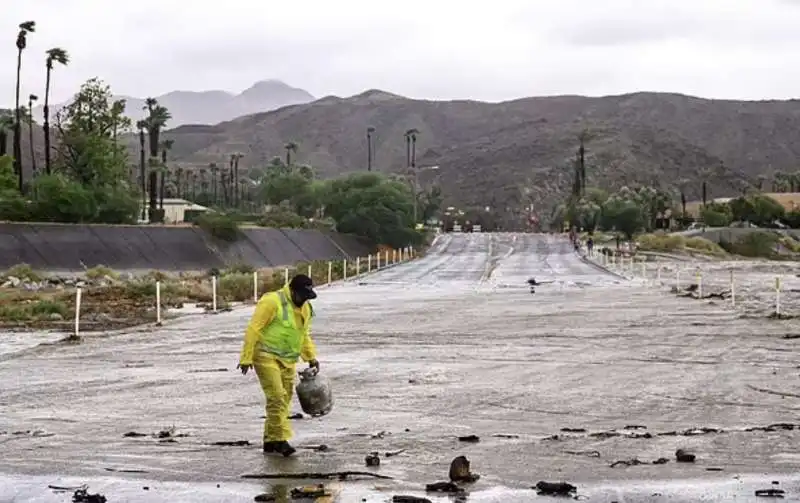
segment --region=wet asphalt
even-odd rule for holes
[[[540,480],[572,482],[589,501],[754,501],[753,491],[778,480],[790,496],[800,500],[797,478],[800,399],[796,340],[781,338],[797,328],[797,321],[771,322],[742,314],[722,303],[678,298],[650,280],[620,278],[578,257],[563,237],[542,235],[479,234],[441,236],[425,258],[319,290],[314,331],[323,371],[333,382],[336,404],[329,417],[293,420],[298,447],[328,446],[326,453],[303,448],[295,459],[265,458],[260,451],[263,399],[255,377],[234,371],[249,309],[185,319],[124,334],[88,336],[82,344],[33,345],[49,336],[31,334],[27,344],[15,335],[0,354],[0,493],[0,501],[69,501],[69,493],[57,493],[46,486],[88,484],[114,501],[247,501],[270,488],[268,483],[243,483],[242,474],[362,470],[367,453],[405,451],[385,459],[375,472],[395,478],[333,485],[341,501],[385,501],[391,494],[420,494],[424,484],[446,479],[451,458],[465,454],[481,479],[470,487],[470,501],[529,501],[536,496],[529,488]],[[674,454],[680,447],[698,455],[695,463],[675,463]],[[211,443],[249,439],[251,446],[222,448]],[[170,442],[149,436],[163,429],[179,435]],[[544,284],[531,294],[525,281],[532,276]],[[476,444],[457,440],[467,434],[481,438]],[[635,460],[644,463],[625,466],[614,462]],[[128,432],[145,433],[145,437],[125,437]]]

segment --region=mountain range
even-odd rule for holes
[[[315,97],[303,89],[292,87],[279,80],[265,80],[256,83],[239,94],[219,90],[199,91],[174,91],[155,97],[159,103],[168,109],[172,117],[168,124],[169,128],[189,124],[215,124],[248,114],[273,110],[284,106],[313,101]],[[145,117],[145,99],[126,96],[115,96],[114,99],[126,99],[126,113],[134,122]],[[51,106],[51,116],[70,102],[66,102]],[[34,107],[34,117],[38,119],[43,116],[43,107]]]
[[[297,143],[296,162],[310,164],[321,178],[367,169],[367,127],[373,127],[374,171],[407,174],[404,132],[417,129],[416,158],[420,186],[440,185],[449,205],[518,209],[532,204],[539,213],[547,212],[570,191],[579,135],[587,131],[586,156],[588,185],[613,190],[625,185],[649,184],[668,189],[684,188],[688,199],[700,198],[702,180],[708,182],[708,198],[731,196],[779,173],[797,172],[800,153],[800,101],[751,101],[709,100],[678,94],[645,92],[603,97],[564,96],[534,97],[498,103],[463,100],[439,101],[411,99],[377,89],[349,97],[328,96],[317,100],[246,115],[212,125],[185,125],[165,131],[163,137],[175,140],[169,159],[171,166],[204,170],[211,162],[224,165],[233,153],[244,154],[239,166],[244,169],[265,165],[273,156],[284,156],[286,143]],[[135,138],[130,138],[133,163],[138,149]]]

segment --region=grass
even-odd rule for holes
[[[85,274],[88,279],[93,280],[103,279],[107,277],[114,279],[119,279],[119,274],[114,271],[110,268],[103,265],[98,265],[87,270]]]
[[[757,231],[745,234],[734,242],[722,242],[721,246],[730,253],[751,258],[768,258],[770,259],[779,258],[776,248],[782,237],[778,233],[766,231]]]

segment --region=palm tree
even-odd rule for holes
[[[136,124],[139,136],[140,152],[140,182],[143,196],[142,214],[141,219],[145,220],[146,217],[147,195],[145,169],[146,149],[145,151],[145,131],[147,127],[147,122],[144,120],[139,120]]]
[[[368,157],[367,162],[368,160],[367,168],[368,166],[368,171],[372,171],[372,159],[373,155],[372,148],[373,147],[372,142],[372,136],[376,129],[371,126],[367,128],[367,137]]]
[[[162,142],[160,146],[161,150],[161,157],[160,184],[160,195],[159,208],[163,211],[164,198],[165,184],[165,180],[167,172],[167,155],[169,151],[170,151],[174,144],[174,140],[169,140],[169,139]]]
[[[157,100],[153,98],[147,98],[143,109],[147,111],[148,115],[146,121],[149,139],[150,157],[150,169],[148,177],[149,195],[149,206],[152,211],[156,209],[157,197],[157,188],[158,174],[156,168],[159,163],[159,150],[160,144],[159,140],[161,131],[171,118],[169,111],[164,107],[158,104]]]
[[[289,169],[292,165],[291,161],[292,159],[291,157],[293,153],[296,154],[298,150],[298,145],[294,142],[289,142],[285,145],[286,153],[286,165]]]
[[[205,168],[199,168],[200,189],[200,193],[203,203],[203,204],[207,204],[208,191],[207,172]]]
[[[585,154],[585,144],[590,139],[588,129],[583,129],[578,136],[579,144],[579,156],[580,194],[582,197],[585,193],[586,187],[586,177]]]
[[[51,174],[51,142],[49,122],[50,113],[49,108],[49,96],[51,80],[51,73],[54,67],[54,63],[58,63],[62,65],[67,65],[69,61],[69,55],[65,50],[58,48],[53,48],[45,52],[47,53],[46,63],[46,84],[44,100],[44,108],[43,112],[44,116],[43,128],[45,144],[45,170],[46,174]]]
[[[114,154],[115,160],[118,153],[117,151],[118,145],[118,136],[120,128],[126,128],[130,126],[130,119],[124,117],[126,102],[125,98],[113,102],[111,109],[112,118],[113,122],[112,127],[112,139],[115,147]]]
[[[182,179],[183,169],[180,167],[178,167],[175,172],[175,176],[176,194],[178,198],[181,198],[182,191],[181,190],[182,185],[181,181]]]
[[[238,188],[239,176],[239,161],[244,155],[240,153],[235,153],[233,161],[234,161],[232,177],[232,189],[234,193],[233,201],[234,207],[238,207],[240,200]]]
[[[192,181],[192,202],[196,202],[197,198],[196,196],[197,182],[198,176],[197,172],[193,172],[191,175]]]
[[[35,32],[35,21],[28,21],[20,24],[16,44],[18,54],[17,57],[16,82],[15,105],[14,140],[13,150],[14,162],[14,169],[18,175],[19,183],[19,190],[22,191],[24,179],[23,177],[21,155],[22,157],[22,140],[21,123],[22,119],[20,105],[21,67],[22,69],[22,54],[27,45],[27,37],[28,33]]]
[[[218,177],[219,169],[216,163],[209,163],[209,170],[211,174],[212,193],[213,201],[212,205],[217,205],[218,201]]]
[[[32,171],[35,175],[37,169],[36,166],[35,154],[34,141],[34,123],[32,111],[33,111],[33,105],[38,99],[38,95],[30,94],[28,98],[28,113],[27,120],[29,128],[29,147],[31,158],[32,167]]]
[[[14,119],[12,113],[6,110],[0,110],[0,157],[7,154],[7,144],[9,131],[12,131],[14,127]]]

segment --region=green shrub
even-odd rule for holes
[[[45,300],[40,300],[30,305],[30,312],[34,317],[41,318],[45,318],[53,314],[58,314],[64,318],[66,318],[69,314],[69,308],[63,302],[44,299]]]
[[[22,263],[14,266],[5,272],[4,276],[7,277],[11,276],[15,277],[19,279],[31,281],[41,281],[43,278],[32,269],[30,265]]]
[[[723,247],[730,253],[747,257],[760,258],[773,258],[776,254],[776,247],[781,237],[776,233],[765,231],[756,231],[743,235],[733,243],[725,242]]]
[[[226,269],[225,274],[241,273],[245,273],[252,274],[255,270],[255,268],[245,263],[237,263],[232,265]]]
[[[87,270],[85,274],[87,278],[93,280],[102,279],[108,277],[114,279],[118,279],[120,275],[110,268],[103,265],[99,265],[94,267]]]
[[[254,287],[253,282],[253,277],[252,273],[230,273],[221,276],[219,279],[218,290],[218,296],[227,301],[236,301],[240,302],[249,300],[253,298]]]
[[[217,213],[207,212],[197,217],[194,223],[196,225],[213,237],[224,241],[233,242],[239,239],[240,235],[240,230],[236,220],[226,215]]]

